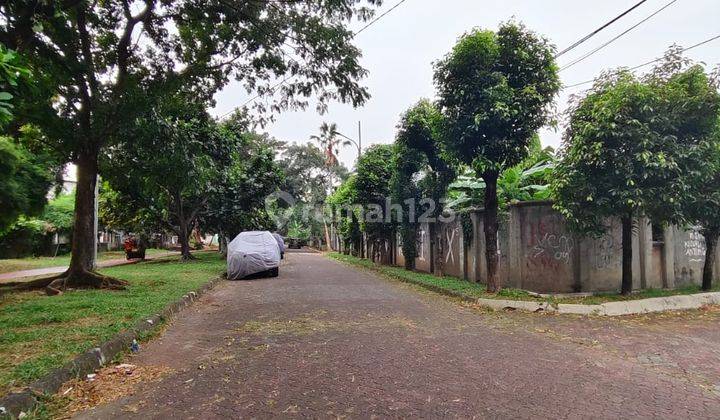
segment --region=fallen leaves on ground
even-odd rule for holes
[[[162,366],[138,366],[125,363],[100,369],[84,378],[70,381],[63,385],[56,395],[55,402],[57,406],[55,411],[62,412],[61,418],[70,418],[74,413],[119,399],[121,397],[133,395],[140,383],[157,381],[170,371],[170,368]]]

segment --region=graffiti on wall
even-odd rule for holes
[[[419,235],[418,252],[417,259],[421,261],[425,261],[425,241],[426,243],[425,238],[426,234],[425,230],[423,228],[419,229]]]
[[[447,229],[445,232],[446,235],[447,251],[445,259],[445,262],[448,263],[450,262],[455,263],[455,251],[453,246],[458,229],[457,225],[454,229]]]
[[[570,258],[574,244],[573,238],[563,233],[557,233],[554,228],[556,224],[540,220],[538,223],[530,225],[530,234],[528,238],[529,256],[529,260],[532,264],[546,268],[555,269],[560,269],[561,267],[570,263]]]
[[[550,258],[562,262],[566,264],[569,263],[570,255],[573,247],[572,238],[565,235],[558,235],[546,233],[538,240],[532,251],[532,256],[534,259],[543,258]]]
[[[704,260],[705,250],[705,241],[703,236],[696,230],[691,230],[688,235],[688,239],[683,242],[685,256],[687,256],[690,262],[701,262]]]
[[[607,235],[594,241],[594,249],[593,268],[597,270],[610,269],[618,267],[621,265],[621,246],[618,245],[616,239],[611,235]]]

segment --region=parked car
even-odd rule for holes
[[[279,275],[280,254],[280,248],[276,239],[269,231],[249,231],[241,233],[228,244],[227,263],[228,279],[233,280],[241,279],[255,274],[266,273],[271,277],[275,277]]]
[[[280,255],[281,259],[284,259],[285,247],[285,243],[283,238],[280,234],[276,233],[272,233],[273,237],[276,239],[278,246],[280,250]]]

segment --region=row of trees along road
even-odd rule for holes
[[[718,130],[720,103],[717,78],[709,76],[700,65],[692,65],[680,56],[677,49],[670,49],[662,63],[642,79],[625,70],[601,75],[586,95],[577,99],[571,108],[569,125],[565,135],[561,161],[556,171],[552,188],[557,207],[579,231],[598,235],[606,230],[606,217],[619,217],[622,221],[622,293],[630,293],[632,289],[632,243],[633,221],[640,216],[648,217],[656,224],[698,225],[706,240],[706,254],[702,289],[710,289],[715,251],[720,225],[720,193],[717,188],[720,177],[718,164],[720,141]]]
[[[498,217],[497,180],[503,170],[517,165],[528,155],[529,147],[538,129],[549,122],[550,106],[560,86],[554,59],[554,47],[544,38],[515,22],[501,24],[497,32],[486,30],[474,30],[463,35],[450,53],[435,65],[435,82],[439,99],[435,104],[423,99],[402,116],[395,144],[392,148],[381,146],[372,151],[379,156],[368,156],[369,152],[359,160],[357,176],[352,180],[355,192],[349,194],[343,189],[343,196],[358,204],[377,204],[380,199],[391,195],[405,207],[400,229],[408,269],[413,267],[412,256],[416,255],[414,240],[418,226],[407,218],[410,210],[405,200],[420,197],[430,198],[415,210],[416,215],[423,214],[437,218],[443,211],[442,200],[461,166],[471,167],[485,182],[484,215],[488,291],[496,292],[500,287],[497,276],[498,262],[497,245]],[[360,224],[363,229],[372,229],[375,239],[385,237],[391,226],[385,223]],[[442,248],[434,254],[434,270],[442,274]],[[375,160],[394,163],[386,168]],[[386,173],[390,176],[378,181],[377,175]],[[438,232],[433,231],[430,236],[434,242]],[[342,223],[352,227],[351,221]]]
[[[645,216],[658,225],[697,226],[706,239],[706,254],[702,288],[709,291],[720,226],[720,95],[718,91],[718,71],[711,74],[681,56],[679,48],[671,48],[658,66],[641,78],[624,69],[603,73],[588,92],[574,97],[568,112],[568,125],[556,164],[539,145],[536,132],[541,126],[552,123],[552,102],[560,87],[552,44],[516,23],[506,23],[496,32],[477,30],[463,35],[450,53],[436,64],[435,72],[438,100],[434,103],[423,99],[402,115],[394,147],[390,181],[381,182],[373,176],[387,172],[385,167],[371,164],[371,157],[360,159],[357,175],[341,186],[331,199],[332,204],[375,204],[387,190],[408,215],[407,199],[429,197],[437,203],[448,194],[448,184],[461,172],[465,180],[469,169],[479,181],[457,181],[452,185],[481,189],[486,249],[488,291],[496,292],[500,286],[497,279],[498,179],[505,181],[503,199],[523,196],[549,198],[577,232],[590,235],[606,234],[610,216],[622,220],[622,293],[632,292],[632,234],[635,220]],[[407,268],[413,269],[417,223],[404,217],[398,226]],[[369,227],[354,213],[340,220],[341,229],[349,243],[355,243],[363,230],[386,231],[394,226]],[[525,173],[549,185],[532,185],[519,189],[516,181]],[[416,215],[428,210],[437,216],[447,207],[416,209]],[[442,273],[442,267],[435,254],[435,271]],[[463,196],[458,201],[471,201],[473,197]]]
[[[0,43],[20,55],[35,78],[35,89],[24,91],[15,104],[17,123],[32,123],[42,130],[45,139],[63,158],[76,164],[78,173],[71,263],[68,271],[59,276],[63,286],[84,287],[121,287],[123,282],[94,273],[94,195],[101,154],[110,147],[121,147],[129,141],[128,131],[135,126],[137,118],[156,105],[170,92],[186,92],[194,101],[209,103],[213,94],[233,77],[254,93],[261,95],[275,93],[278,100],[273,102],[257,101],[255,106],[262,119],[282,109],[305,107],[309,96],[315,94],[321,111],[331,99],[360,106],[370,95],[358,82],[367,72],[357,63],[361,52],[351,43],[354,34],[345,27],[353,18],[370,19],[376,0],[349,0],[338,2],[232,2],[224,0],[195,1],[115,0],[99,2],[40,2],[28,0],[1,3]],[[284,79],[282,86],[275,86],[276,79]]]

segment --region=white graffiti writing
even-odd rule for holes
[[[567,264],[569,262],[570,254],[573,248],[572,239],[564,235],[558,235],[546,233],[538,241],[532,251],[533,258],[539,258],[545,256],[553,258],[554,260],[561,261]]]
[[[690,257],[689,260],[691,262],[700,262],[704,260],[697,257],[704,257],[705,253],[705,241],[703,237],[698,231],[694,230],[689,232],[689,239],[683,242],[684,248],[684,252],[686,256]]]
[[[455,262],[453,247],[454,239],[455,239],[456,229],[448,229],[447,231],[446,229],[447,249],[447,254],[445,260],[447,262],[451,262],[449,261]]]
[[[420,240],[419,238],[419,245],[420,247],[419,252],[417,258],[421,261],[425,261],[425,232],[422,228],[419,231]]]

